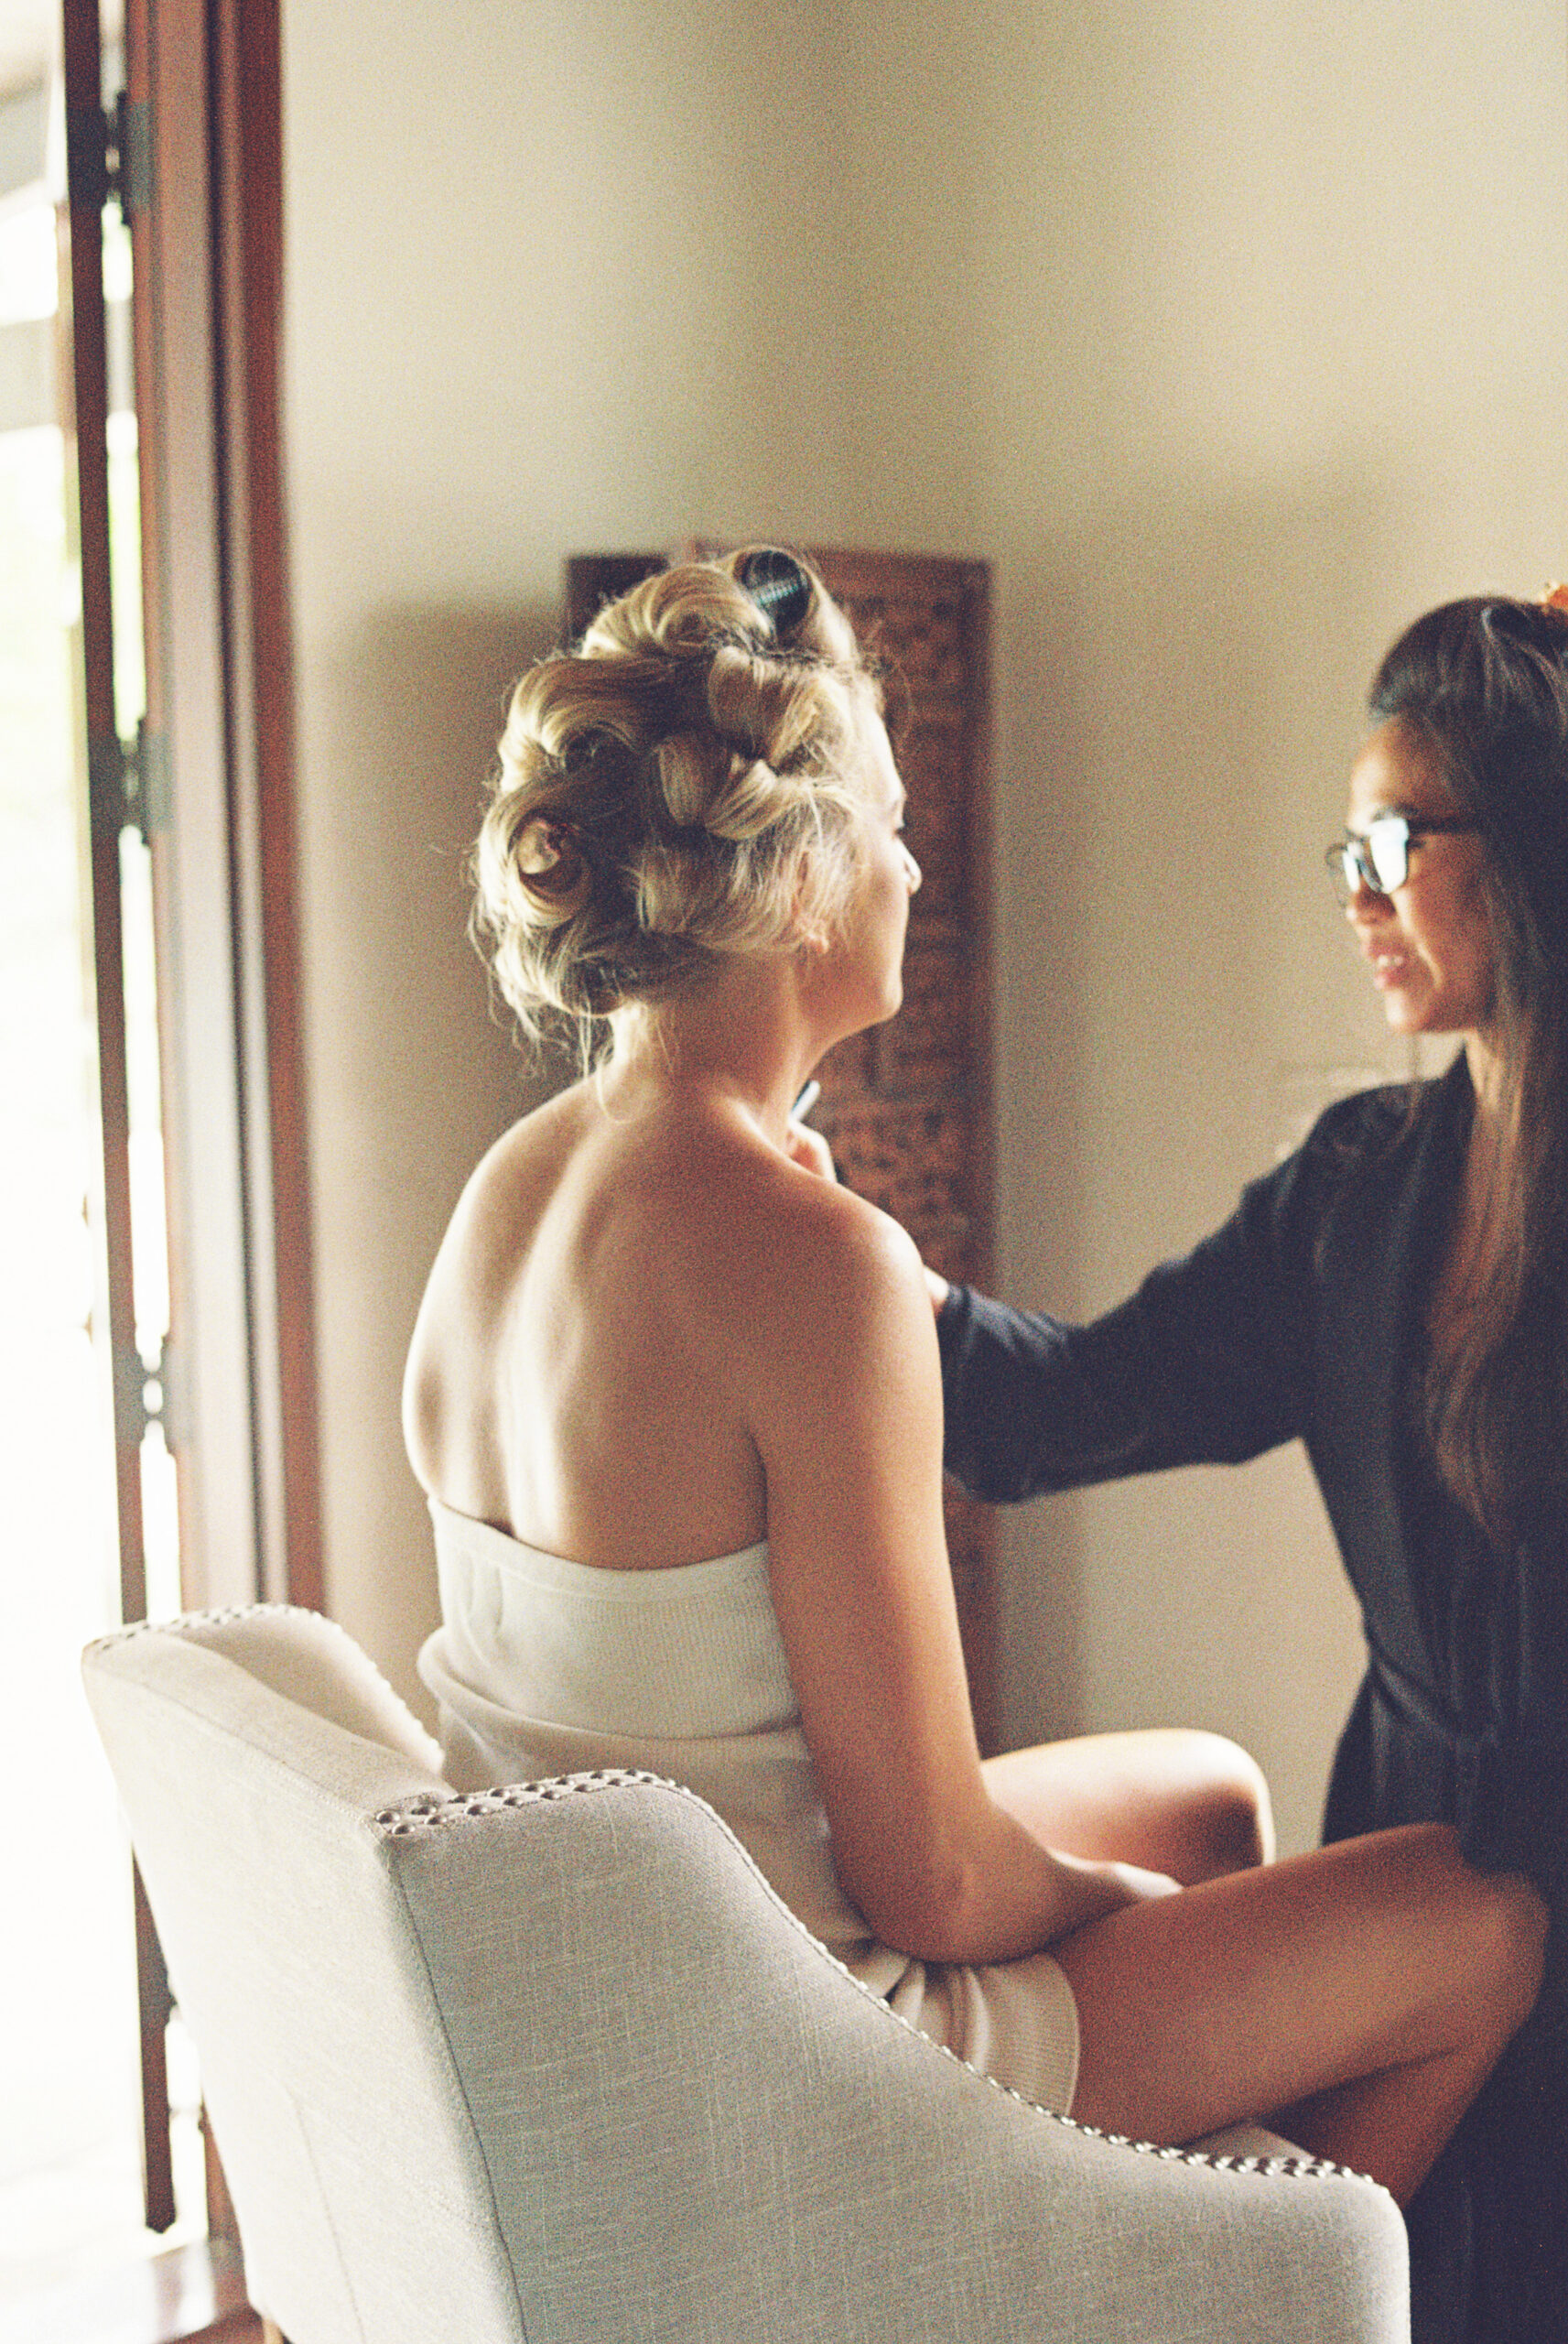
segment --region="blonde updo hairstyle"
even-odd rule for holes
[[[612,1034],[620,1013],[654,1007],[730,955],[796,945],[831,933],[845,910],[860,864],[860,703],[871,676],[847,620],[808,566],[767,548],[751,548],[719,560],[682,564],[650,578],[599,612],[575,651],[546,657],[524,676],[514,694],[474,861],[474,934],[526,1039],[536,1046],[552,1026],[574,1032],[585,1066]]]

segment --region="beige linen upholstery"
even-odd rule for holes
[[[88,1648],[87,1689],[119,1784],[179,2002],[200,2048],[211,2117],[239,2211],[254,2300],[298,2344],[1020,2344],[1394,2343],[1409,2335],[1403,2225],[1378,2187],[1253,2135],[1209,2155],[1132,2147],[1036,2110],[932,2046],[852,1979],[786,1911],[711,1808],[653,1776],[605,1774],[463,1797],[440,1783],[434,1746],[345,1633],[310,1613],[268,1606],[128,1630]]]

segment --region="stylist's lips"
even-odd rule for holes
[[[1375,983],[1387,988],[1401,982],[1408,974],[1411,964],[1409,954],[1401,951],[1372,950],[1368,951]]]

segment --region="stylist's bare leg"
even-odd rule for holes
[[[1463,1863],[1447,1826],[1389,1830],[1117,1912],[1052,1948],[1078,1999],[1082,2047],[1074,2113],[1087,2122],[1160,2141],[1181,2142],[1247,2118],[1265,2119],[1314,2152],[1374,2175],[1404,2204],[1414,2192],[1539,1991],[1547,1915],[1534,1889],[1514,1875],[1480,1876]]]
[[[1267,1783],[1259,1766],[1240,1746],[1217,1734],[1189,1730],[1150,1730],[1079,1738],[1018,1751],[985,1762],[984,1772],[993,1799],[1045,1845],[1090,1860],[1129,1862],[1190,1884],[1270,1861],[1275,1841]]]

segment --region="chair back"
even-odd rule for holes
[[[348,1635],[314,1613],[265,1607],[128,1630],[91,1646],[83,1663],[88,1696],[116,1779],[179,2005],[200,2052],[203,2091],[241,2221],[251,2295],[296,2344],[391,2344],[394,2339],[518,2344],[524,2332],[483,2165],[416,1937],[411,1931],[376,1814],[425,1796],[448,1797],[437,1748]]]

